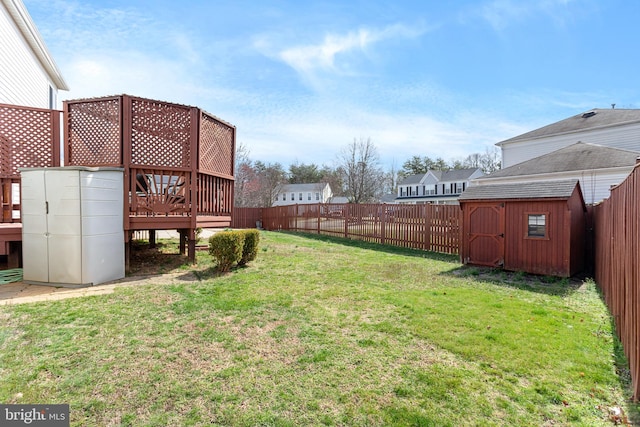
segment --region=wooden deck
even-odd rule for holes
[[[20,262],[22,235],[22,223],[0,223],[0,256],[7,256],[7,268],[15,268],[20,267]]]
[[[181,252],[188,250],[189,259],[195,262],[195,232],[197,228],[230,227],[233,207],[234,164],[236,133],[234,126],[198,108],[126,95],[108,97],[65,101],[62,111],[38,109],[0,104],[0,223],[0,256],[20,251],[21,234],[20,217],[20,168],[49,167],[61,166],[60,157],[64,166],[117,167],[124,169],[124,186],[123,227],[127,246],[136,230],[178,230],[181,235]],[[64,139],[60,144],[60,129],[64,130]]]

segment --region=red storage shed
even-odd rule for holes
[[[500,267],[506,270],[564,277],[569,277],[584,269],[586,250],[586,209],[578,179],[546,182],[470,186],[459,198],[463,216],[461,247],[461,262],[467,264]]]

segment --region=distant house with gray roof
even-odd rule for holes
[[[609,196],[611,186],[617,185],[627,177],[635,165],[640,152],[626,150],[579,142],[572,145],[538,157],[498,170],[473,182],[478,186],[494,184],[520,184],[537,183],[545,185],[550,181],[572,179],[580,182],[584,199],[587,204],[596,204]]]
[[[403,181],[399,183],[396,197],[394,203],[403,204],[457,204],[458,197],[469,187],[471,181],[484,175],[480,168],[471,168],[469,169],[456,169],[447,171],[433,170],[429,170],[427,173],[407,176]]]
[[[307,184],[286,184],[279,187],[276,193],[275,199],[272,206],[279,206],[299,204],[307,204],[328,203],[331,199],[333,195],[332,191],[328,183],[311,183]]]
[[[585,112],[500,142],[495,144],[501,148],[502,156],[502,167],[506,168],[522,162],[542,156],[579,142],[594,144],[623,150],[640,152],[640,109],[615,109],[593,109]]]
[[[506,140],[497,144],[502,150],[502,169],[475,181],[476,185],[535,182],[542,182],[560,179],[579,179],[585,202],[589,204],[595,204],[608,197],[610,187],[623,181],[631,171],[640,155],[640,109],[615,109],[594,109]]]

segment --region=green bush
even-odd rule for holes
[[[232,266],[240,261],[243,255],[244,239],[244,234],[236,231],[224,231],[212,235],[209,239],[209,252],[217,261],[219,271],[226,272],[230,270]]]
[[[258,246],[260,238],[260,234],[259,230],[255,229],[248,229],[240,231],[244,234],[244,243],[242,257],[238,264],[239,265],[246,265],[250,261],[252,261],[256,259],[258,251]]]

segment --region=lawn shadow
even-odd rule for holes
[[[497,286],[507,287],[555,296],[559,296],[563,297],[568,296],[580,289],[585,283],[586,277],[579,275],[569,278],[564,278],[531,274],[520,272],[514,272],[496,268],[477,266],[463,265],[442,273],[444,275],[459,277],[468,277],[480,282],[491,284]]]
[[[431,259],[439,261],[452,262],[459,262],[459,257],[455,254],[448,254],[422,250],[368,242],[362,240],[352,239],[341,237],[319,234],[303,232],[279,231],[282,233],[303,237],[312,240],[343,245],[347,246],[399,255]]]

